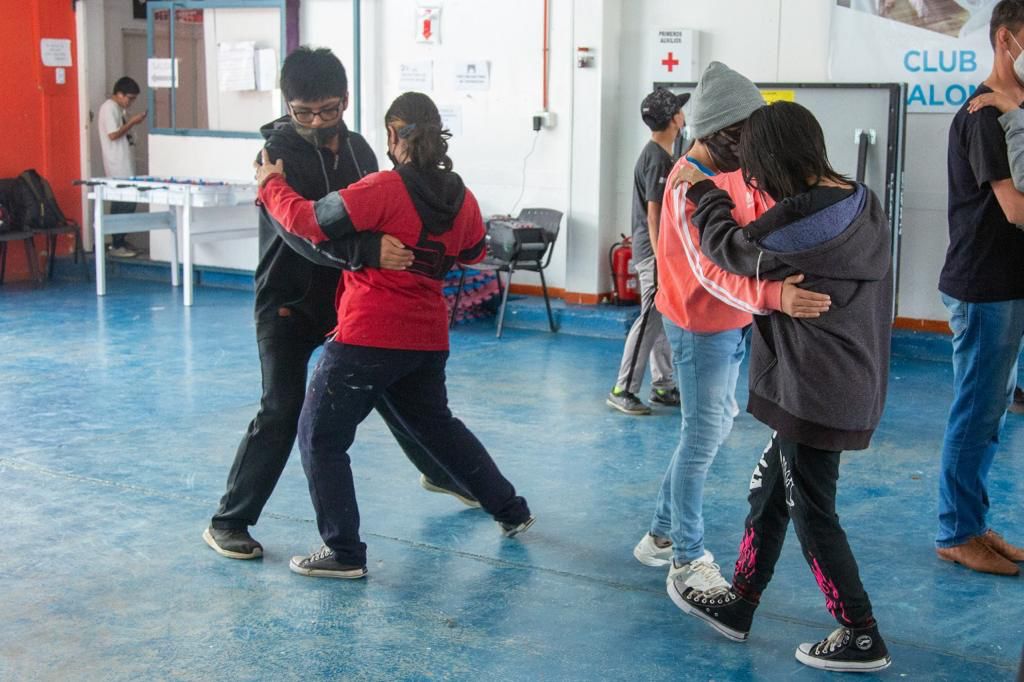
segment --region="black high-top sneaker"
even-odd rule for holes
[[[797,660],[810,667],[824,670],[842,672],[875,672],[886,668],[892,663],[885,644],[878,632],[877,624],[859,629],[840,626],[825,639],[815,643],[800,644],[795,653]]]
[[[747,640],[753,615],[758,605],[745,599],[730,589],[717,587],[707,591],[692,590],[677,600],[673,600],[681,610],[706,622],[723,635],[733,641],[742,642]]]

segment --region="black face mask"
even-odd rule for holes
[[[311,144],[318,147],[324,146],[333,138],[346,130],[344,122],[340,118],[336,124],[330,126],[315,128],[304,126],[293,120],[292,121],[293,128],[298,135]]]
[[[721,172],[732,172],[740,169],[740,162],[738,154],[739,131],[725,129],[714,134],[705,139],[704,144],[708,151],[717,170]]]

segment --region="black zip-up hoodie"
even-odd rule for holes
[[[341,268],[379,267],[381,233],[364,232],[331,242],[319,249],[287,232],[261,206],[259,222],[259,262],[255,274],[255,314],[258,338],[299,335],[305,338],[322,338],[336,326],[335,295]],[[315,200],[346,187],[378,169],[376,157],[363,137],[342,127],[338,155],[325,147],[318,148],[297,134],[289,117],[285,116],[263,126],[260,131],[266,140],[265,146],[272,161],[283,159],[287,183],[306,199]]]
[[[878,199],[868,187],[858,183],[852,192],[820,187],[781,202],[742,230],[731,215],[733,204],[726,194],[707,181],[693,185],[686,196],[698,204],[691,220],[701,233],[701,252],[722,268],[742,275],[781,280],[796,273],[806,274],[801,287],[831,295],[831,310],[814,319],[795,319],[781,313],[755,317],[749,369],[749,412],[788,439],[827,451],[865,449],[880,419],[886,396],[890,353],[893,286],[890,227]]]

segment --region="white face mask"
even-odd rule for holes
[[[1024,47],[1017,41],[1016,37],[1011,34],[1011,37],[1021,51],[1013,61],[1013,68],[1019,84],[1024,85]]]

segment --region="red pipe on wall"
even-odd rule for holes
[[[543,70],[542,87],[543,91],[542,100],[543,111],[548,111],[549,103],[549,85],[548,81],[549,75],[549,55],[550,51],[549,40],[549,0],[543,0]]]

